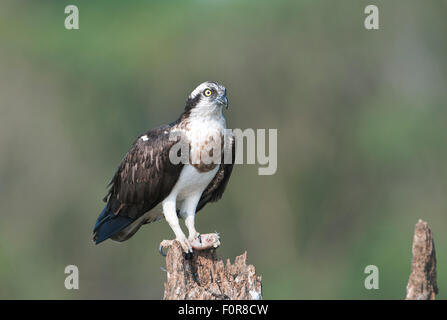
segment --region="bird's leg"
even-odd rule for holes
[[[195,250],[201,250],[213,248],[217,248],[220,244],[220,239],[218,233],[210,234],[201,234],[196,231],[195,226],[195,218],[197,205],[200,199],[201,194],[186,200],[183,204],[181,212],[185,220],[185,224],[188,230],[189,234],[188,238],[189,242]]]
[[[179,242],[182,248],[186,254],[192,254],[192,247],[190,243],[181,229],[179,223],[176,210],[176,204],[175,199],[173,200],[169,199],[164,201],[162,205],[163,207],[163,212],[166,220],[175,234],[176,238],[175,240]],[[170,245],[173,241],[165,240],[160,245],[160,250],[163,255],[161,250],[162,248]]]
[[[196,243],[192,247],[196,249],[202,243],[201,234],[196,231],[195,226],[195,215],[197,206],[201,196],[201,194],[196,194],[198,195],[192,196],[185,200],[181,208],[182,216],[185,220],[185,224],[188,230],[189,234],[188,240],[191,244]]]
[[[185,224],[188,230],[189,234],[188,241],[189,239],[190,243],[194,242],[197,238],[200,244],[202,242],[200,233],[197,232],[195,228],[195,213],[190,213],[192,214],[187,214],[185,218]]]
[[[194,250],[203,250],[212,248],[216,248],[220,246],[220,238],[217,233],[201,234],[197,232],[195,228],[194,223],[195,214],[188,214],[185,218],[185,223],[189,231],[189,235],[188,239]]]

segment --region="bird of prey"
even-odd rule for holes
[[[225,86],[215,82],[204,82],[194,89],[187,99],[184,110],[176,121],[148,131],[138,137],[122,160],[110,183],[110,188],[104,200],[107,204],[100,214],[94,227],[94,242],[98,244],[109,238],[116,241],[125,241],[135,234],[141,226],[158,220],[164,217],[175,234],[175,240],[179,241],[186,254],[191,255],[193,248],[200,249],[203,238],[195,229],[195,214],[208,203],[218,201],[222,196],[232,172],[235,155],[235,145],[234,136],[227,134],[225,119],[222,112],[223,107],[229,108]],[[186,161],[177,162],[170,159],[170,151],[179,140],[170,138],[172,132],[180,133],[185,140],[189,153]],[[214,146],[222,151],[219,155],[219,161],[204,161],[203,154],[205,149],[209,156],[213,156]],[[220,245],[218,234],[207,234],[208,247]],[[186,237],[179,225],[179,218],[184,219],[190,236]],[[226,150],[231,152],[230,160],[223,161]]]

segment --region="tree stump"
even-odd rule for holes
[[[426,222],[419,220],[415,226],[412,251],[413,256],[412,261],[412,270],[407,287],[406,300],[434,300],[435,296],[438,292],[437,282],[435,246],[432,233]]]
[[[247,252],[235,258],[235,262],[231,264],[229,258],[225,265],[222,259],[217,257],[216,253],[216,249],[196,250],[194,252],[193,258],[186,261],[183,252],[179,243],[174,241],[167,252],[166,261],[167,280],[165,283],[164,300],[257,300],[262,299],[261,290],[261,277],[256,275],[254,265],[246,265]]]

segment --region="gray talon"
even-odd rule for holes
[[[159,253],[164,257],[166,257],[167,254],[163,252],[163,247],[161,244],[159,247]]]

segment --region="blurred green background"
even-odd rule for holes
[[[209,205],[198,215],[197,224],[199,232],[220,231],[223,242],[218,254],[231,259],[245,250],[263,280],[263,297],[269,299],[403,299],[409,275],[413,228],[419,217],[429,222],[434,233],[438,260],[439,298],[447,298],[447,199],[446,91],[447,70],[447,1],[248,1],[244,0],[146,1],[0,1],[0,298],[45,299],[112,298],[161,299],[166,275],[160,268],[165,260],[156,252],[160,241],[174,236],[165,221],[145,226],[131,240],[121,243],[108,241],[97,247],[91,242],[93,225],[103,205],[106,186],[120,161],[136,137],[148,129],[177,119],[192,88],[206,80],[217,80],[227,87],[231,107],[225,114],[229,128],[278,128],[278,170],[274,176],[258,176],[256,165],[237,165],[222,201]],[[376,3],[380,11],[380,31],[367,31],[363,26],[365,5]],[[364,268],[372,263],[380,269],[380,290],[364,289]],[[66,31],[64,7],[75,3],[80,11],[80,30]],[[73,263],[80,269],[80,290],[66,290],[64,268]]]

